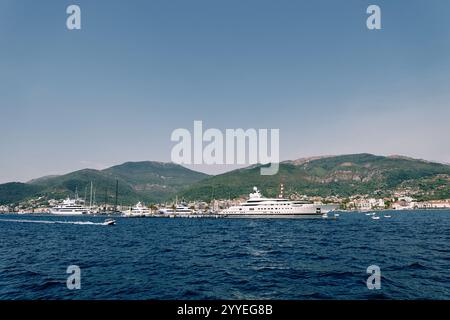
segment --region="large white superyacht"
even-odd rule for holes
[[[281,186],[281,192],[279,198],[269,198],[263,197],[257,187],[254,187],[253,192],[249,194],[249,199],[239,205],[230,207],[219,212],[219,215],[226,217],[247,218],[284,218],[317,217],[325,217],[329,212],[337,209],[339,205],[329,204],[324,204],[306,203],[299,201],[294,201],[283,198],[283,186]]]
[[[82,200],[78,199],[79,198],[74,199],[66,198],[61,204],[57,205],[50,209],[50,213],[52,214],[65,215],[79,215],[91,213],[89,208],[84,206]]]

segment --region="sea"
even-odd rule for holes
[[[377,221],[364,213],[341,212],[339,217],[324,219],[259,219],[115,218],[117,222],[114,226],[103,225],[104,217],[1,214],[0,219],[0,300],[30,299],[61,300],[84,299],[94,300],[201,299],[333,299],[450,299],[450,210],[426,210],[422,211],[384,211],[376,214],[381,218]],[[379,267],[379,289],[367,285],[370,274],[367,269],[371,266]],[[69,266],[76,266],[79,287],[73,288],[73,273]]]

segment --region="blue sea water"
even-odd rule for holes
[[[295,220],[203,219],[182,219],[149,218],[141,219],[117,218],[117,226],[98,225],[105,219],[100,217],[72,217],[0,215],[0,299],[410,299],[450,299],[450,211],[419,211],[383,212],[380,220],[374,220],[362,213],[342,213],[338,219]],[[381,290],[369,290],[366,285],[367,275],[366,270],[369,265],[378,265],[381,269]],[[68,265],[78,265],[81,269],[81,290],[69,290],[66,286]],[[390,214],[392,218],[384,218],[383,214]]]

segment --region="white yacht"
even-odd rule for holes
[[[139,217],[146,216],[150,215],[151,212],[150,211],[145,205],[140,202],[138,202],[135,206],[123,212],[126,216],[130,216]]]
[[[219,212],[219,215],[226,217],[251,218],[287,218],[310,217],[322,217],[328,214],[329,212],[337,209],[338,205],[306,203],[299,201],[293,201],[283,198],[283,193],[281,192],[279,198],[267,198],[263,197],[257,187],[254,187],[254,192],[249,195],[249,199],[245,202],[239,205],[230,207]],[[283,190],[282,185],[280,190]]]
[[[159,211],[160,214],[170,214],[187,215],[192,214],[194,213],[192,209],[189,208],[186,204],[182,203],[180,205],[176,205],[176,207],[174,208],[161,208]]]
[[[78,199],[73,199],[67,198],[67,199],[62,202],[62,203],[57,205],[49,210],[50,214],[69,215],[79,215],[86,214],[90,213],[90,212],[89,208],[84,206],[83,201]]]

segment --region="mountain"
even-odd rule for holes
[[[39,187],[28,184],[15,182],[0,184],[0,205],[18,202],[25,198],[36,195],[40,191]]]
[[[233,198],[247,194],[251,191],[253,186],[258,186],[266,196],[277,196],[280,182],[284,182],[286,195],[295,193],[313,196],[334,196],[347,197],[357,194],[368,194],[380,196],[388,196],[399,190],[409,190],[420,199],[435,199],[450,198],[450,166],[438,163],[398,156],[385,157],[368,154],[355,154],[349,155],[314,157],[282,162],[280,166],[278,174],[271,176],[260,176],[260,166],[235,170],[224,174],[210,177],[195,183],[186,190],[180,193],[180,196],[190,199]]]
[[[103,174],[112,179],[117,179],[127,185],[140,197],[144,197],[149,201],[161,201],[169,198],[179,191],[184,189],[190,185],[209,176],[203,173],[197,172],[176,164],[168,163],[145,161],[147,162],[129,162],[103,170]]]
[[[28,184],[38,184],[43,182],[49,179],[54,178],[60,176],[58,175],[47,175],[49,176],[45,176],[30,180],[31,181],[25,182]]]
[[[191,170],[176,164],[147,161],[143,162],[129,162],[103,170],[85,169],[58,176],[48,176],[32,180],[27,183],[10,183],[0,185],[0,204],[13,203],[33,197],[43,196],[47,199],[55,198],[57,199],[69,196],[73,197],[76,191],[81,198],[89,198],[91,180],[93,184],[97,203],[105,203],[105,197],[110,204],[114,202],[115,194],[116,178],[119,183],[119,204],[130,205],[138,201],[153,202],[164,201],[191,184],[207,177],[208,175]]]
[[[106,198],[109,203],[114,203],[116,178],[119,183],[119,204],[130,205],[140,201],[152,203],[173,199],[177,195],[188,200],[204,200],[234,198],[250,193],[253,186],[258,186],[266,196],[277,196],[280,181],[285,184],[285,195],[296,194],[305,194],[311,196],[334,196],[347,197],[357,194],[379,196],[391,196],[397,191],[407,191],[419,199],[425,200],[450,198],[450,165],[399,156],[378,156],[370,154],[354,154],[349,155],[313,157],[281,162],[278,174],[271,176],[260,176],[260,164],[215,176],[211,176],[191,170],[176,164],[146,161],[142,162],[129,162],[102,170],[85,169],[58,176],[48,176],[32,180],[27,183],[9,183],[0,185],[0,204],[16,203],[30,198],[57,199],[73,195],[77,190],[80,197],[89,199],[91,180],[93,184],[97,203],[104,203]]]

